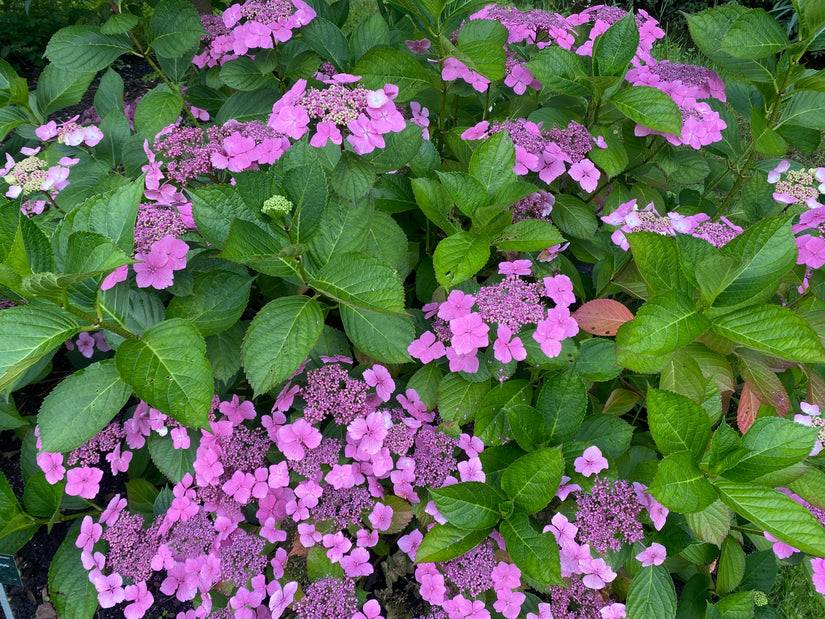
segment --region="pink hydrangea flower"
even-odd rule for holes
[[[363,376],[364,381],[371,387],[375,388],[376,392],[383,402],[389,401],[395,388],[395,384],[388,370],[382,365],[376,364],[370,369],[365,370]]]
[[[55,484],[64,478],[66,470],[63,466],[64,457],[62,453],[43,452],[37,455],[36,460],[38,467],[45,473],[45,477],[48,483]]]
[[[516,260],[511,262],[507,261],[499,263],[498,270],[499,274],[506,275],[518,275],[529,276],[531,273],[531,268],[532,262],[529,260]]]
[[[154,602],[154,597],[148,589],[145,581],[139,581],[138,583],[126,586],[124,593],[124,600],[134,602],[124,607],[124,614],[126,619],[141,619],[150,608]]]
[[[103,471],[95,467],[84,467],[71,468],[66,474],[67,482],[65,489],[66,494],[72,496],[80,496],[89,500],[94,499],[99,490],[99,484],[103,475]]]
[[[658,543],[653,543],[648,548],[636,555],[636,559],[641,562],[643,567],[648,567],[652,565],[660,565],[666,560],[666,550],[664,546]]]
[[[499,325],[497,331],[497,338],[493,345],[495,358],[502,363],[506,364],[512,360],[523,361],[526,357],[526,351],[520,337],[512,337],[512,332],[510,328],[505,325]]]
[[[575,471],[587,477],[596,474],[605,469],[609,466],[607,459],[603,456],[601,450],[596,446],[591,446],[584,450],[583,455],[575,459],[574,464]]]
[[[421,337],[411,343],[408,347],[408,353],[414,358],[418,359],[425,364],[442,357],[447,353],[444,344],[436,339],[436,336],[430,331],[425,331]]]

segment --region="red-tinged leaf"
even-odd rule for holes
[[[806,402],[812,404],[825,408],[825,380],[812,370],[806,370],[808,381],[806,397]]]
[[[768,359],[752,351],[743,351],[739,356],[740,362],[739,366],[740,372],[746,383],[756,395],[760,401],[772,406],[776,409],[778,417],[785,417],[790,410],[790,400],[787,392],[774,370],[768,364]],[[781,371],[785,370],[784,364],[779,364],[782,366]]]
[[[759,409],[761,405],[761,401],[754,391],[750,387],[746,381],[741,393],[737,415],[737,423],[738,427],[743,434],[749,429],[755,420]]]
[[[610,299],[595,299],[585,303],[577,310],[573,314],[581,329],[593,335],[614,336],[621,325],[634,319],[633,313],[620,302]]]

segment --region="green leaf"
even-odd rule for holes
[[[417,156],[423,141],[421,128],[408,121],[406,128],[399,132],[391,132],[383,136],[385,147],[375,150],[368,154],[360,156],[372,164],[376,173],[381,174],[403,169],[406,165]]]
[[[241,348],[246,329],[246,322],[237,322],[232,327],[217,334],[206,337],[206,357],[212,368],[212,372],[216,380],[226,382],[233,378],[236,373],[241,369]]]
[[[26,481],[23,496],[23,502],[27,512],[34,516],[42,518],[51,518],[59,509],[65,486],[65,479],[53,485],[46,480],[44,471],[38,471]]]
[[[486,539],[492,531],[492,527],[486,530],[467,530],[459,528],[451,524],[435,524],[425,536],[420,545],[416,554],[415,563],[443,562],[458,557],[470,550]]]
[[[736,58],[749,59],[771,56],[783,50],[791,44],[783,27],[763,9],[754,9],[743,14],[732,24],[722,40],[720,50]]]
[[[45,55],[54,65],[57,69],[75,73],[95,73],[107,67],[116,59],[122,55],[133,51],[133,46],[128,36],[124,34],[114,34],[110,35],[102,34],[99,28],[91,25],[76,25],[63,28],[52,36],[46,48]]]
[[[381,211],[376,211],[362,250],[365,253],[381,259],[397,271],[402,280],[409,274],[410,268],[408,254],[408,240],[403,230],[388,213]]]
[[[330,194],[317,234],[313,237],[309,244],[309,252],[308,256],[313,264],[320,266],[327,264],[333,257],[345,252],[358,251],[363,245],[373,221],[374,205],[372,199],[364,199],[355,204],[341,198],[335,194]]]
[[[540,251],[557,244],[563,243],[565,239],[561,235],[556,227],[551,222],[535,219],[527,219],[507,226],[492,242],[502,251],[518,251],[527,252]]]
[[[667,455],[681,451],[689,451],[693,456],[694,460],[699,461],[705,452],[711,437],[711,426],[707,415],[701,407],[686,397],[670,392],[649,388],[647,395],[648,419],[651,433],[657,445],[663,454]]]
[[[663,566],[642,567],[632,581],[627,595],[626,606],[628,616],[634,619],[674,619],[676,615],[677,600],[674,585],[669,573]]]
[[[681,113],[673,99],[663,92],[650,86],[631,86],[621,90],[612,97],[610,101],[619,111],[632,120],[639,124],[654,130],[676,135],[681,135],[682,127]]]
[[[28,426],[28,422],[25,418],[21,416],[17,410],[12,397],[9,397],[7,402],[0,401],[0,431],[13,430]]]
[[[349,45],[341,30],[332,22],[318,15],[310,22],[301,27],[302,41],[320,56],[329,61],[340,71],[344,70],[348,64],[349,56]]]
[[[741,583],[745,570],[745,554],[740,544],[734,537],[728,536],[722,543],[717,575],[716,590],[717,594],[722,594],[731,592]]]
[[[71,314],[46,301],[31,299],[27,304],[9,308],[0,312],[0,390],[13,384],[29,367],[68,339],[78,334],[84,325]]]
[[[721,474],[741,461],[744,456],[748,453],[748,449],[744,445],[741,437],[729,426],[725,423],[721,423],[715,432],[711,442],[708,464],[708,470],[710,474],[715,475]]]
[[[440,382],[438,390],[438,403],[439,413],[444,421],[457,421],[462,424],[473,420],[481,402],[490,389],[490,381],[472,382],[466,380],[458,373],[448,373]]]
[[[491,196],[499,189],[515,181],[515,174],[513,170],[515,163],[515,148],[507,132],[502,131],[494,135],[479,145],[474,151],[469,164],[469,173],[483,184]]]
[[[191,198],[193,206],[193,217],[197,225],[198,230],[210,244],[223,247],[234,219],[240,219],[254,223],[264,230],[269,228],[259,210],[255,211],[245,202],[235,187],[221,185],[212,185],[191,192]]]
[[[601,451],[612,458],[618,458],[629,448],[633,434],[633,427],[627,422],[617,417],[598,414],[587,416],[573,437],[573,441],[599,447]]]
[[[818,363],[823,361],[823,350],[816,333],[806,321],[789,309],[775,305],[763,305],[746,307],[714,319],[711,327],[712,331],[747,347],[781,359],[793,361]]]
[[[331,186],[342,198],[352,201],[359,199],[370,191],[376,179],[376,171],[374,166],[364,157],[345,151],[335,167],[331,177]]]
[[[108,272],[120,266],[132,263],[132,259],[118,248],[113,240],[103,234],[80,230],[69,235],[64,264],[64,269],[70,273],[95,273]]]
[[[374,359],[387,363],[404,363],[410,360],[407,348],[414,338],[414,329],[412,321],[408,315],[389,314],[367,310],[348,305],[343,305],[339,308],[346,333],[357,347]]]
[[[449,486],[445,486],[439,489],[430,488],[430,493],[440,513],[453,525],[466,530],[488,530],[497,524],[501,518],[500,505],[506,499],[493,487],[481,482],[462,482]]]
[[[529,453],[515,461],[504,471],[501,481],[501,487],[508,496],[514,503],[516,508],[528,514],[533,514],[545,508],[554,497],[559,485],[564,468],[564,459],[559,448],[546,448]]]
[[[639,28],[632,13],[628,13],[625,17],[614,23],[603,33],[597,36],[593,44],[593,58],[594,74],[600,76],[623,76],[631,60],[635,56],[639,42]]]
[[[452,205],[446,188],[440,183],[432,179],[424,178],[416,178],[411,181],[411,185],[417,204],[426,217],[435,224],[443,231],[449,235],[459,232],[460,228],[452,219],[450,212]]]
[[[634,259],[652,295],[660,294],[669,290],[687,290],[687,284],[685,277],[679,265],[679,251],[674,238],[650,232],[635,232],[627,236]]]
[[[760,153],[776,156],[782,156],[788,151],[788,145],[781,135],[768,126],[763,110],[759,109],[754,109],[751,115],[751,129],[755,150]]]
[[[390,32],[386,20],[378,13],[374,13],[359,23],[350,36],[350,45],[353,57],[356,61],[362,57],[366,52],[373,48],[390,46]]]
[[[575,374],[568,371],[553,374],[545,378],[545,382],[537,397],[536,407],[542,415],[548,442],[552,444],[557,444],[565,442],[573,436],[579,428],[584,418],[587,408],[587,390],[581,379]]]
[[[692,342],[707,330],[711,323],[706,317],[698,313],[693,302],[685,293],[678,291],[671,291],[651,299],[639,309],[634,319],[621,325],[616,335],[617,363],[629,369],[639,371],[647,371],[636,357],[651,359],[655,363],[661,363],[659,370],[668,362],[668,358],[663,356],[673,352]]]
[[[810,453],[817,439],[818,429],[805,426],[786,419],[775,417],[767,417],[756,420],[743,437],[742,444],[748,451],[739,462],[724,472],[723,476],[733,481],[740,482],[752,481],[758,477],[786,468],[803,461]]]
[[[689,452],[684,451],[671,454],[659,462],[657,473],[649,489],[651,494],[663,505],[669,509],[681,513],[689,513],[698,512],[705,509],[717,500],[718,496],[713,486],[704,476]]]
[[[53,452],[68,452],[80,446],[107,426],[126,403],[131,395],[131,388],[122,382],[117,373],[113,360],[104,360],[89,366],[64,379],[44,400],[38,415],[38,425],[43,446],[43,450]]]
[[[555,45],[544,48],[529,61],[526,66],[541,84],[549,90],[573,96],[586,96],[591,94],[590,89],[578,81],[587,75],[583,60],[571,50],[567,50]]]
[[[135,478],[126,482],[127,498],[130,510],[147,516],[151,518],[154,517],[154,504],[160,494],[154,484],[142,478]]]
[[[724,503],[739,514],[748,519],[778,539],[804,552],[817,556],[825,555],[825,529],[808,510],[784,494],[774,489],[750,483],[744,484],[720,480],[714,484]]]
[[[76,547],[75,543],[80,531],[80,521],[76,521],[52,559],[48,572],[49,594],[50,600],[60,617],[64,619],[92,619],[98,607],[97,592],[94,586],[89,580],[87,571],[83,567],[81,560],[81,549]]]
[[[506,543],[508,551],[515,564],[519,567],[524,575],[538,582],[543,586],[548,586],[562,584],[560,569],[558,544],[551,533],[540,533],[533,528],[528,515],[517,511],[510,518],[499,525],[499,530]]]
[[[188,426],[199,428],[206,427],[214,390],[214,382],[209,363],[205,357],[205,342],[195,326],[186,320],[176,318],[158,323],[148,328],[140,340],[128,339],[119,346],[115,355],[115,366],[122,380],[133,387],[136,395],[150,405]]]
[[[416,371],[411,377],[407,384],[407,388],[415,389],[421,400],[427,406],[427,410],[431,410],[439,405],[438,400],[440,387],[444,374],[436,363],[428,363]],[[456,376],[454,373],[450,376]]]
[[[129,13],[112,14],[101,27],[101,32],[104,34],[116,34],[125,33],[132,29],[138,23],[139,19],[137,16]]]
[[[254,318],[244,339],[242,354],[247,378],[256,394],[268,391],[290,376],[308,356],[321,334],[323,327],[324,318],[317,301],[310,297],[297,295],[275,299],[266,304]]]
[[[175,449],[173,440],[170,435],[161,436],[154,433],[147,440],[149,453],[152,461],[165,477],[176,483],[180,482],[184,475],[193,471],[193,464],[196,458],[198,448],[200,441],[200,432],[187,431],[190,438],[190,446],[186,449]]]
[[[183,99],[177,92],[173,92],[167,85],[161,84],[142,97],[135,110],[134,115],[135,131],[144,138],[153,141],[156,135],[164,128],[175,122],[182,112],[183,106]]]
[[[509,407],[520,405],[529,405],[532,398],[532,393],[529,383],[524,380],[509,380],[488,392],[483,399],[476,414],[474,432],[486,445],[499,445],[509,436],[509,424],[506,412]]]
[[[223,64],[220,69],[220,79],[228,86],[240,91],[253,91],[270,86],[277,86],[277,80],[271,72],[263,70],[263,67],[247,56],[242,56],[237,58],[230,60]]]
[[[715,545],[720,546],[728,534],[731,524],[731,510],[720,500],[718,499],[703,510],[695,513],[689,513],[685,515],[687,523],[694,534],[701,540]]]
[[[319,270],[315,277],[310,281],[310,285],[319,292],[351,307],[395,314],[405,314],[402,282],[394,269],[378,258],[359,252],[351,252],[337,255],[335,260],[329,262]]]
[[[412,56],[397,49],[384,47],[372,49],[364,54],[351,70],[353,74],[362,76],[361,83],[364,87],[371,89],[381,88],[389,82],[399,87],[399,93],[395,100],[400,104],[409,101],[421,90],[430,86],[430,79],[426,71]]]
[[[194,279],[194,287],[192,295],[176,297],[171,300],[167,308],[166,318],[183,318],[189,320],[200,332],[205,337],[226,330],[238,321],[246,308],[253,279],[235,272],[220,270],[197,274]]]
[[[14,106],[8,107],[0,108],[0,140],[4,139],[10,132],[20,125],[25,123],[34,124],[34,120],[24,108]]]
[[[54,63],[46,66],[40,75],[35,93],[35,99],[41,114],[45,117],[61,109],[79,103],[95,76],[95,72],[77,73],[59,69]]]
[[[299,264],[293,256],[285,255],[289,246],[287,234],[281,231],[281,236],[276,235],[277,229],[264,230],[257,224],[241,219],[235,219],[231,224],[228,235],[225,240],[224,250],[216,256],[238,263],[245,264],[259,272],[278,277],[300,276]]]
[[[490,239],[485,235],[474,236],[470,233],[462,231],[441,240],[435,250],[433,257],[434,268],[438,282],[447,289],[451,289],[457,284],[475,275],[486,263],[490,255]]]
[[[0,107],[8,105],[23,104],[27,104],[29,95],[28,86],[26,79],[20,77],[11,65],[3,59],[0,59]]]
[[[230,120],[236,120],[240,122],[246,122],[254,120],[266,120],[272,109],[274,103],[280,96],[280,91],[268,88],[263,88],[248,92],[236,92],[227,98],[215,116],[215,123],[221,125]]]
[[[791,227],[791,220],[785,216],[761,220],[720,249],[722,255],[735,259],[740,265],[735,279],[723,289],[714,302],[714,307],[732,307],[746,303],[753,304],[757,297],[766,300],[774,293],[780,278],[796,264],[797,251]]]
[[[581,239],[593,239],[598,228],[598,220],[593,210],[582,201],[571,194],[558,194],[552,212],[552,220],[564,234]]]
[[[469,217],[473,218],[479,208],[486,206],[490,199],[486,189],[479,180],[469,174],[460,172],[447,172],[435,171],[443,186],[460,211]]]
[[[816,507],[820,509],[825,509],[825,473],[816,468],[811,467],[806,470],[803,475],[789,484],[791,490]]]
[[[158,56],[169,58],[181,55],[198,44],[205,31],[197,11],[192,4],[183,0],[162,0],[153,10],[149,23],[147,34],[147,40],[150,46]]]
[[[528,405],[515,405],[507,408],[505,412],[512,436],[518,445],[526,451],[533,451],[548,441],[548,435],[542,415],[536,408]]]

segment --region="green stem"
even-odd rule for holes
[[[96,328],[100,328],[108,330],[122,337],[130,339],[140,339],[137,335],[117,325],[101,319],[72,306],[64,300],[63,309],[87,321]]]

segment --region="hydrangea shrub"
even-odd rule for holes
[[[0,59],[0,137],[5,138],[0,210],[0,428],[21,436],[22,497],[0,476],[0,552],[16,552],[43,526],[75,520],[49,571],[50,598],[62,617],[91,618],[98,607],[121,609],[127,619],[150,617],[171,596],[183,605],[176,618],[257,618],[586,619],[777,616],[768,597],[780,563],[803,563],[817,592],[825,594],[825,477],[821,464],[825,401],[824,172],[783,158],[791,148],[813,153],[825,128],[825,82],[803,64],[804,53],[825,48],[825,13],[816,2],[794,2],[800,28],[794,41],[766,11],[726,5],[689,16],[690,35],[715,68],[657,60],[652,51],[664,33],[649,13],[599,5],[568,16],[480,2],[404,0],[383,4],[345,36],[348,1],[251,0],[202,17],[184,0],[161,0],[148,15],[114,14],[105,24],[64,27],[48,43],[48,65],[33,91]],[[150,62],[161,82],[138,101],[127,100],[114,61],[129,53]],[[48,377],[57,354],[73,365],[34,411],[16,409],[14,394]],[[98,74],[93,109],[60,124],[51,115],[78,102]]]

